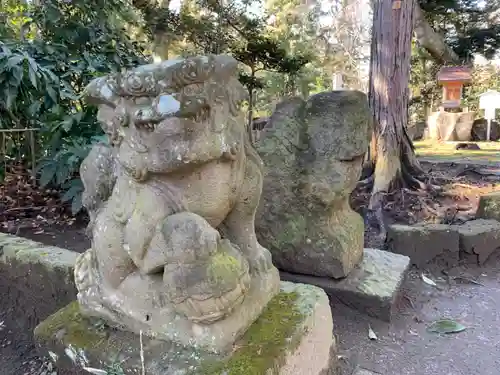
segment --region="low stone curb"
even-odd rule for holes
[[[34,328],[43,320],[62,307],[76,299],[76,290],[73,278],[73,269],[78,253],[57,247],[49,246],[23,238],[7,234],[0,233],[0,294],[4,300],[4,305],[12,308],[6,313],[10,319],[15,321],[20,330],[26,332],[31,336]]]
[[[500,222],[495,220],[475,219],[460,225],[430,224],[404,225],[397,224],[389,226],[387,241],[389,251],[398,254],[409,256],[413,265],[421,268],[432,262],[447,267],[457,266],[459,261],[471,264],[482,265],[496,250],[500,249]]]

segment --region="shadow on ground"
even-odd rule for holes
[[[406,282],[404,295],[399,311],[390,325],[369,318],[340,305],[332,306],[336,334],[339,341],[341,359],[343,370],[342,375],[351,375],[358,366],[385,375],[498,375],[500,366],[500,277],[498,270],[500,263],[500,256],[496,256],[481,267],[458,267],[450,271],[450,275],[462,275],[451,282],[439,271],[425,273],[437,282],[438,288],[425,284],[421,279],[421,273],[414,270]],[[442,335],[427,332],[427,327],[433,322],[443,318],[453,319],[467,327],[466,331],[454,334]],[[369,325],[377,333],[378,340],[370,340],[368,336]],[[473,284],[469,280],[479,280],[482,285]]]

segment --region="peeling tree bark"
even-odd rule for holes
[[[413,146],[406,132],[406,125],[408,121],[409,91],[408,85],[410,72],[411,44],[415,9],[414,0],[380,0],[375,2],[372,35],[369,97],[371,109],[375,124],[371,159],[374,174],[369,180],[374,183],[369,208],[376,216],[382,236],[385,237],[386,233],[382,215],[382,205],[386,194],[405,185],[414,188],[426,186],[415,177],[421,176],[423,172],[416,158]]]
[[[387,193],[406,187],[413,189],[429,189],[428,185],[423,182],[426,178],[426,174],[422,169],[417,159],[413,145],[406,131],[408,122],[409,90],[408,85],[411,66],[411,41],[413,32],[421,45],[439,62],[456,63],[460,60],[440,35],[433,30],[424,17],[417,0],[373,0],[374,15],[373,20],[369,99],[375,125],[373,139],[370,147],[369,166],[373,174],[361,183],[373,184],[372,193],[369,206],[380,228],[380,235],[385,238],[386,232],[383,216],[383,204]]]

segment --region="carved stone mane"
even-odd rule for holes
[[[222,350],[232,343],[258,316],[269,300],[279,290],[279,276],[271,261],[270,253],[256,241],[254,219],[262,188],[262,161],[250,143],[246,132],[244,115],[238,108],[246,92],[238,80],[237,62],[230,56],[205,56],[148,65],[94,80],[86,89],[88,101],[99,106],[98,116],[109,139],[109,145],[97,145],[82,165],[81,174],[85,189],[83,202],[90,212],[93,247],[79,258],[75,267],[75,277],[81,309],[88,315],[101,317],[116,325],[187,345],[195,344],[211,350]]]

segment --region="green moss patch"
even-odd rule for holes
[[[287,221],[282,230],[273,242],[273,246],[278,249],[282,249],[288,246],[292,245],[296,245],[303,241],[307,230],[307,221],[304,216],[294,215],[287,215]]]
[[[79,349],[90,349],[95,348],[104,343],[107,339],[107,335],[104,330],[90,324],[81,314],[78,302],[74,301],[64,308],[60,310],[41,323],[35,330],[35,336],[46,340],[50,340],[54,337],[61,337],[60,342],[71,344]]]
[[[220,288],[227,288],[227,285],[233,287],[244,271],[243,266],[240,260],[229,254],[226,249],[222,249],[211,257],[211,262],[208,268],[208,275],[211,285],[216,285]],[[223,246],[232,246],[227,243],[223,243]]]
[[[235,350],[227,360],[215,363],[205,364],[199,374],[208,375],[264,375],[269,370],[278,368],[284,361],[288,352],[293,351],[300,342],[301,334],[298,330],[305,318],[297,306],[298,294],[294,292],[290,293],[281,292],[272,299],[259,318],[235,345]]]

